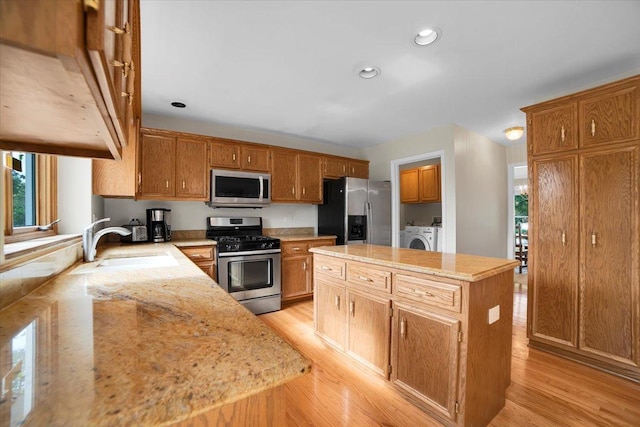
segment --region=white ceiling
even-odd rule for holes
[[[640,1],[227,1],[141,0],[143,112],[191,119],[363,148],[453,123],[507,145],[502,130],[515,125],[524,125],[525,115],[518,108],[585,88],[640,73]],[[442,36],[434,45],[421,47],[413,43],[414,34],[428,26],[440,28]],[[382,70],[381,76],[367,81],[357,76],[358,70],[372,64]],[[173,100],[188,104],[183,110],[169,106]]]

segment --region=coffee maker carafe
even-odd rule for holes
[[[171,209],[157,208],[155,209],[147,209],[147,223],[149,240],[153,242],[163,242],[171,240],[171,227],[170,223]]]

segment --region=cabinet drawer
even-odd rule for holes
[[[394,282],[394,294],[398,297],[438,307],[454,312],[461,312],[461,286],[450,284],[399,274],[396,274]]]
[[[341,280],[345,280],[346,276],[346,270],[345,261],[329,257],[317,256],[317,254],[314,258],[314,273],[320,276],[333,277]]]
[[[378,290],[387,293],[391,293],[391,273],[387,271],[378,270],[367,264],[359,264],[351,263],[348,268],[347,273],[347,279],[350,285],[365,287]]]
[[[281,247],[282,255],[286,256],[287,255],[298,255],[307,254],[309,247],[308,242],[304,241],[300,241],[298,242],[282,242]]]
[[[180,248],[183,253],[190,259],[194,261],[199,261],[214,260],[214,247],[201,246],[203,247],[196,247]]]

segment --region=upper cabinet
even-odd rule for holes
[[[313,153],[301,152],[295,150],[275,149],[272,152],[272,202],[293,203],[322,203],[322,157]]]
[[[347,176],[352,177],[365,179],[369,178],[369,161],[360,160],[348,159],[347,168]]]
[[[257,144],[248,144],[237,141],[218,138],[211,138],[211,152],[210,165],[212,168],[235,169],[239,169],[251,171],[270,172],[270,151],[268,147]]]
[[[566,152],[570,150],[629,142],[640,139],[640,120],[638,120],[638,108],[640,108],[640,78],[636,76],[599,88],[571,95],[521,109],[527,114],[527,130],[530,154],[534,156]]]
[[[27,2],[17,0],[3,0],[0,4],[0,97],[3,107],[3,119],[0,123],[0,148],[5,149],[85,157],[121,159],[122,152],[136,137],[136,123],[140,116],[140,83],[138,69],[140,54],[140,21],[138,0],[118,0],[95,2],[35,0]]]
[[[441,201],[441,188],[440,165],[428,165],[423,167],[404,170],[400,171],[400,193],[401,203],[428,203]]]
[[[369,175],[369,163],[368,161],[332,156],[325,156],[323,159],[323,177],[327,178],[354,177],[359,178],[368,179]]]

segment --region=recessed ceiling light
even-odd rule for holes
[[[376,67],[364,67],[359,73],[360,78],[369,79],[373,78],[377,76],[381,73],[380,69]]]
[[[181,102],[171,102],[171,104],[173,107],[180,108],[185,108],[186,106],[187,105]]]
[[[438,38],[440,34],[438,30],[433,28],[426,28],[417,34],[414,39],[415,43],[422,46],[431,44],[435,42]]]

